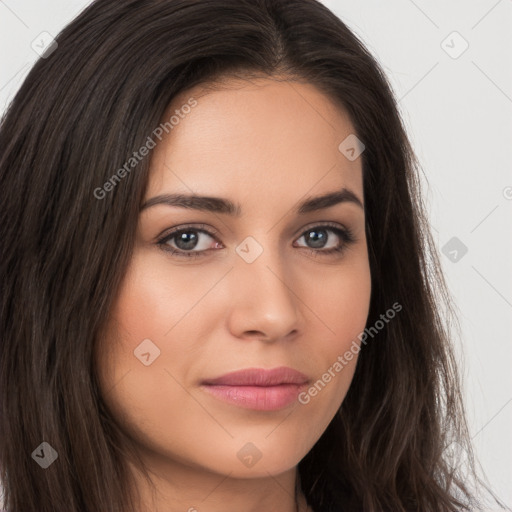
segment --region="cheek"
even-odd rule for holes
[[[210,308],[204,308],[200,300],[222,275],[225,269],[205,275],[205,272],[194,271],[170,264],[168,260],[157,252],[141,249],[135,253],[124,279],[116,301],[112,308],[111,321],[112,326],[110,339],[117,336],[123,340],[116,345],[116,366],[133,366],[136,354],[151,352],[150,361],[154,353],[159,355],[154,363],[169,368],[177,367],[186,369],[186,355],[202,347],[200,341],[204,339],[203,326],[210,326],[213,320],[219,317],[221,311]],[[144,340],[151,340],[155,347],[150,343]]]
[[[197,365],[198,356],[197,350],[203,337],[193,330],[199,325],[191,313],[200,296],[206,293],[211,284],[198,272],[169,271],[169,264],[164,258],[146,254],[141,250],[134,255],[124,279],[116,301],[113,305],[109,324],[102,336],[96,352],[96,362],[104,398],[110,410],[130,436],[145,445],[151,444],[152,440],[165,439],[167,448],[178,451],[181,441],[195,431],[195,427],[205,425],[199,422],[192,424],[186,420],[203,412],[182,385],[188,381],[189,371]],[[171,424],[173,435],[168,434]],[[203,314],[204,322],[209,323],[209,317],[205,319]]]
[[[193,367],[194,361],[182,350],[169,344],[164,347],[158,335],[160,328],[150,319],[154,318],[154,311],[148,303],[133,304],[122,296],[113,312],[116,315],[102,338],[96,358],[103,398],[109,410],[119,423],[126,434],[140,445],[158,452],[164,448],[171,453],[179,453],[182,440],[189,436],[200,435],[196,428],[199,423],[192,423],[185,420],[198,414],[195,404],[181,384],[186,378],[186,368]]]
[[[333,362],[337,357],[348,349],[353,339],[357,337],[365,328],[370,306],[371,290],[371,278],[369,264],[366,254],[366,246],[358,248],[342,265],[316,270],[314,283],[309,276],[296,279],[297,286],[294,290],[303,301],[305,306],[304,310],[310,320],[307,329],[317,331],[307,335],[308,339],[312,335],[316,338],[317,348]]]
[[[154,255],[141,250],[135,253],[123,282],[117,301],[114,306],[112,316],[136,339],[150,338],[160,340],[170,332],[178,320],[184,316],[197,298],[197,291],[201,286],[194,273],[187,273],[186,283],[180,277],[183,273],[176,271],[170,272],[168,262],[158,254]]]
[[[315,418],[315,427],[321,433],[325,429],[340,406],[351,384],[360,352],[363,348],[359,338],[365,328],[370,306],[371,290],[371,278],[368,260],[362,257],[328,276],[319,276],[322,285],[309,294],[309,299],[315,307],[313,312],[318,320],[314,322],[322,336],[316,336],[314,349],[309,350],[308,357],[315,362],[317,373],[313,382],[299,397],[299,403],[310,411],[310,415]]]

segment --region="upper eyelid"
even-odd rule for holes
[[[211,236],[218,236],[219,232],[213,228],[204,224],[198,224],[200,225],[195,224],[191,225],[184,224],[184,225],[173,228],[166,230],[156,237],[157,239],[161,239],[171,235],[175,235],[177,233],[188,230],[193,231],[198,231],[203,232]]]

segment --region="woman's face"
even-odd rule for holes
[[[278,474],[296,466],[320,437],[342,403],[354,373],[359,348],[357,335],[364,329],[369,309],[371,288],[366,239],[361,158],[354,158],[343,141],[355,132],[347,115],[311,85],[260,79],[252,82],[228,81],[220,90],[206,91],[197,87],[175,98],[163,121],[177,111],[173,126],[152,151],[151,176],[138,227],[135,250],[111,314],[111,322],[97,352],[101,385],[106,402],[148,461],[155,465],[194,468],[244,478]],[[276,369],[284,366],[300,372],[305,378],[289,382],[290,374],[277,372],[274,381],[256,375],[215,384],[211,381],[232,372],[247,369]],[[187,199],[185,205],[171,204],[175,195],[216,198],[208,201]],[[344,191],[337,201],[311,200]],[[352,232],[353,242],[345,240],[343,230]]]

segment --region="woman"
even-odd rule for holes
[[[335,511],[473,511],[478,503],[462,466],[475,475],[457,374],[439,303],[450,304],[421,201],[416,163],[388,84],[376,61],[343,23],[316,0],[97,0],[64,30],[31,71],[7,112],[1,127],[0,187],[3,254],[1,261],[1,463],[7,511],[21,511]],[[467,453],[463,466],[450,456],[455,445]]]

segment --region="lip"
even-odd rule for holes
[[[296,400],[301,389],[305,387],[309,380],[304,374],[288,367],[278,367],[271,370],[255,368],[246,369],[229,373],[217,378],[203,380],[200,387],[221,401],[227,402],[242,408],[264,411],[270,411],[279,410],[292,404]]]

